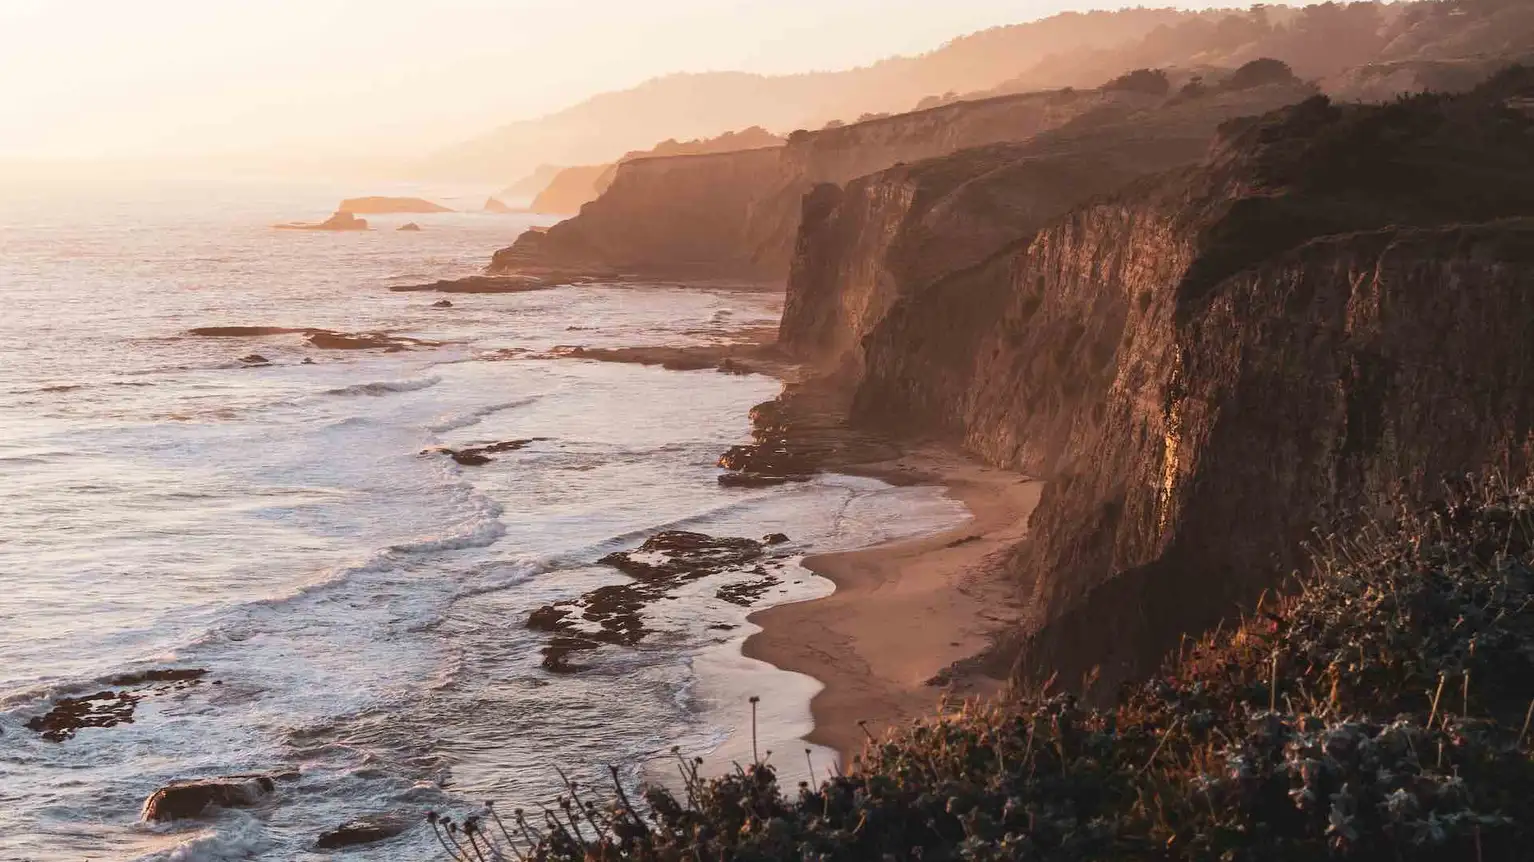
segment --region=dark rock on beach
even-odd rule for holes
[[[453,308],[453,303],[449,300],[443,299],[432,303],[432,308]]]
[[[604,557],[598,562],[611,566],[639,581],[660,581],[679,578],[698,578],[753,561],[763,555],[762,543],[746,538],[717,538],[698,533],[683,531],[664,531],[651,537],[637,551],[615,552]],[[656,554],[663,556],[660,561],[653,560]]]
[[[714,537],[692,532],[668,531],[655,534],[636,550],[611,553],[598,561],[628,575],[635,582],[598,588],[577,599],[547,605],[532,612],[528,620],[528,628],[554,634],[543,650],[543,668],[556,673],[572,673],[586,668],[571,661],[573,654],[596,650],[605,645],[635,646],[649,634],[641,616],[645,606],[668,597],[675,588],[699,579],[748,567],[758,577],[747,584],[721,587],[719,598],[743,605],[777,582],[758,563],[765,554],[766,544],[748,538]]]
[[[253,366],[270,364],[270,360],[261,354],[253,353],[239,358],[239,361],[244,364]]]
[[[409,222],[397,228],[396,230],[402,232],[420,232],[422,229],[417,223]]]
[[[237,775],[227,777],[176,782],[156,790],[143,804],[142,820],[153,822],[197,818],[213,807],[232,808],[253,806],[276,791],[275,782],[269,775]]]
[[[765,576],[753,580],[727,585],[718,589],[715,594],[718,599],[743,607],[749,607],[770,589],[781,584],[781,580],[771,576]]]
[[[783,441],[775,440],[759,443],[738,445],[730,448],[718,460],[718,466],[731,471],[718,477],[720,484],[737,487],[758,487],[807,480],[817,469],[817,460],[805,453],[794,451]]]
[[[374,843],[392,838],[406,831],[412,823],[412,819],[399,815],[373,815],[354,820],[321,834],[316,841],[316,848],[321,850],[340,849]]]

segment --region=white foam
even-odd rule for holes
[[[501,412],[531,405],[539,399],[535,396],[487,405],[465,412],[446,416],[427,426],[429,431],[439,434],[474,426],[480,423],[486,418]]]
[[[137,862],[224,862],[228,860],[245,860],[255,857],[271,847],[273,843],[259,820],[243,812],[230,811],[222,814],[215,826],[198,833],[171,848],[138,857]]]

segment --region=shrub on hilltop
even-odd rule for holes
[[[1234,92],[1271,84],[1295,83],[1299,80],[1287,63],[1271,58],[1258,58],[1241,66],[1218,85],[1221,91]]]
[[[520,812],[503,822],[492,812],[447,828],[434,821],[448,851],[463,859],[492,859],[494,852],[543,860],[614,859],[1232,860],[1525,860],[1534,837],[1534,761],[1527,748],[1534,683],[1534,487],[1479,482],[1436,509],[1324,542],[1294,596],[1266,603],[1242,623],[1183,648],[1155,679],[1125,689],[1115,709],[1087,709],[1070,695],[1038,690],[999,704],[938,716],[871,745],[846,775],[790,792],[779,786],[771,765],[752,765],[720,779],[701,780],[691,763],[682,799],[663,789],[646,790],[642,809],[624,795],[608,808],[580,800],[577,788],[533,822]]]
[[[1159,69],[1144,68],[1135,70],[1117,77],[1103,85],[1101,89],[1105,91],[1116,91],[1142,93],[1157,96],[1166,96],[1171,91],[1171,83],[1166,73]]]

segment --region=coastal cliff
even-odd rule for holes
[[[759,279],[783,279],[792,259],[804,195],[820,183],[840,183],[905,162],[912,162],[998,142],[1021,141],[1088,115],[1103,119],[1126,116],[1161,100],[1143,93],[1092,90],[1037,93],[965,102],[813,132],[795,132],[784,146],[716,154],[634,159],[619,165],[610,188],[575,216],[540,235],[524,235],[512,246],[496,253],[489,268],[492,273],[584,268],[662,276],[687,275]]]
[[[863,341],[897,302],[955,274],[981,264],[1004,249],[1028,239],[1048,223],[1093,198],[1119,190],[1137,178],[1197,162],[1205,156],[1222,122],[1261,113],[1314,96],[1314,88],[1287,75],[1273,83],[1191,99],[1171,100],[1125,114],[1089,114],[1023,142],[969,150],[860,177],[840,187],[824,183],[806,198],[780,331],[780,343],[793,354],[855,377],[861,372]]]
[[[1007,245],[1006,230],[959,230],[987,213],[960,200],[1018,200],[1019,190],[1037,188],[1025,169],[991,170],[973,153],[810,197],[785,316],[783,340],[837,368],[852,388],[854,423],[953,439],[991,463],[1048,479],[1026,541],[1006,561],[1018,588],[1031,598],[1033,624],[996,650],[1020,677],[1077,680],[1097,666],[1104,690],[1153,668],[1180,636],[1212,627],[1299,567],[1310,532],[1386,496],[1430,500],[1444,477],[1497,464],[1516,471],[1526,464],[1534,407],[1525,383],[1534,318],[1526,287],[1534,276],[1534,217],[1534,122],[1515,107],[1534,90],[1534,74],[1515,70],[1462,97],[1422,96],[1384,107],[1340,106],[1318,97],[1257,120],[1232,121],[1203,164],[1149,177],[1034,230],[1009,207],[992,210],[1020,236]],[[979,237],[970,248],[946,243],[920,179],[956,170],[953,233]]]

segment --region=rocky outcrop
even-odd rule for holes
[[[418,347],[432,347],[441,346],[440,342],[380,332],[365,332],[353,333],[314,328],[303,328],[260,326],[214,326],[193,328],[187,331],[188,335],[196,337],[231,338],[253,338],[289,335],[303,335],[311,346],[319,349],[336,350],[352,350],[379,349],[391,352],[396,352]]]
[[[1319,97],[1261,119],[1231,122],[1206,162],[1136,182],[1115,196],[1092,202],[977,261],[971,252],[901,258],[902,248],[939,229],[911,202],[863,223],[902,225],[884,253],[857,258],[868,237],[850,243],[813,232],[836,227],[843,201],[807,223],[799,247],[850,250],[819,259],[820,270],[885,268],[903,289],[863,290],[822,326],[803,332],[803,345],[835,351],[850,374],[855,422],[951,437],[988,461],[1049,479],[1026,542],[1008,563],[1034,599],[1035,626],[997,655],[1016,659],[1015,673],[1073,683],[1097,666],[1103,690],[1154,667],[1182,634],[1205,630],[1253,601],[1304,562],[1303,539],[1388,493],[1425,500],[1439,492],[1441,478],[1492,465],[1517,471],[1528,463],[1534,404],[1523,379],[1534,362],[1534,306],[1525,290],[1534,274],[1534,122],[1508,101],[1534,94],[1534,74],[1501,75],[1467,97],[1425,96],[1382,107],[1337,106]],[[981,171],[965,194],[1008,193],[1007,175]]]
[[[230,808],[247,807],[257,804],[275,791],[276,786],[272,777],[265,775],[241,775],[219,778],[176,782],[155,791],[144,803],[141,816],[144,821],[153,822],[196,818],[201,816],[210,808]]]
[[[341,849],[375,843],[395,837],[405,832],[413,823],[412,818],[396,814],[385,814],[358,818],[321,834],[316,841],[316,849],[323,850]]]
[[[1155,97],[1130,92],[1058,91],[967,102],[819,131],[794,133],[785,146],[716,154],[636,159],[619,164],[610,189],[582,208],[579,215],[538,234],[524,234],[513,246],[494,255],[491,272],[516,272],[531,268],[595,268],[670,277],[700,276],[773,280],[787,275],[805,193],[821,183],[840,183],[906,161],[915,161],[1002,141],[1021,141],[1089,114],[1103,120],[1125,116],[1156,101]]]
[[[771,186],[779,174],[779,150],[771,149],[735,153],[638,160],[621,165],[610,193],[588,203],[579,216],[539,232],[524,233],[513,246],[495,253],[490,273],[517,273],[549,268],[598,272],[635,272],[683,276],[736,275],[753,270],[749,261],[741,262],[741,251],[751,244],[753,198],[759,189]]]
[[[396,229],[397,231],[408,232],[419,232],[422,230],[418,223],[413,222],[409,222],[402,225]]]
[[[747,538],[719,537],[675,530],[656,533],[635,550],[610,553],[597,562],[615,568],[631,578],[631,582],[601,587],[575,599],[546,605],[529,614],[528,628],[552,634],[543,651],[543,668],[555,673],[571,673],[585,670],[588,666],[573,663],[578,656],[608,646],[635,646],[651,633],[644,619],[644,610],[682,586],[712,576],[736,576],[736,581],[720,585],[717,596],[734,604],[748,605],[777,582],[763,565],[767,560],[768,548],[788,541],[773,534],[760,541]]]
[[[423,451],[421,454],[445,454],[457,463],[464,466],[481,466],[494,460],[490,455],[518,451],[533,443],[542,441],[548,438],[529,438],[525,439],[498,442],[455,449],[448,447],[437,447]]]
[[[331,231],[365,231],[370,230],[368,222],[364,219],[359,218],[349,211],[338,211],[323,222],[313,223],[292,222],[274,225],[277,230]]]
[[[494,214],[509,214],[518,212],[496,197],[488,197],[482,208],[483,212]]]
[[[426,214],[452,212],[449,208],[421,198],[405,197],[370,196],[343,200],[337,208],[339,212],[367,215],[394,214]]]
[[[32,717],[23,725],[50,742],[64,742],[74,738],[79,731],[88,728],[108,728],[133,723],[138,704],[147,698],[182,692],[201,683],[208,671],[200,668],[161,668],[120,674],[106,679],[105,684],[113,688],[93,693],[57,699],[46,713]]]

